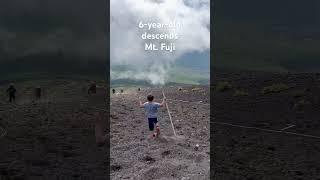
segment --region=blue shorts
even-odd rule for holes
[[[153,131],[154,129],[154,125],[158,122],[157,119],[158,118],[148,118],[149,128],[150,131]]]

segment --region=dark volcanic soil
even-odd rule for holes
[[[214,78],[215,90],[213,94],[213,117],[211,121],[211,125],[212,129],[211,133],[213,141],[211,152],[214,160],[211,167],[214,171],[213,177],[218,180],[223,179],[273,180],[294,179],[300,179],[313,180],[320,179],[320,119],[320,74],[275,74],[251,73],[216,73]],[[224,80],[230,83],[232,87],[216,89]],[[262,92],[264,87],[269,87],[269,91]],[[242,92],[235,95],[235,91]],[[290,126],[291,128],[283,129]]]
[[[12,104],[8,104],[4,93],[6,88],[5,84],[1,87],[0,114],[0,142],[1,146],[0,151],[0,179],[31,179],[29,180],[44,179],[106,179],[107,156],[106,147],[97,147],[95,142],[94,123],[97,118],[102,117],[106,117],[106,113],[93,108],[94,107],[105,109],[106,107],[105,97],[106,88],[100,87],[96,95],[86,96],[86,90],[88,86],[88,82],[84,81],[58,80],[36,82],[34,81],[26,82],[20,82],[15,84],[18,91],[16,103]],[[34,101],[32,92],[35,85],[41,85],[44,91],[44,97],[40,100]]]
[[[143,108],[139,108],[138,96],[145,98],[151,92],[155,97],[155,101],[159,102],[162,98],[162,92],[160,88],[152,88],[144,89],[140,92],[135,89],[125,89],[124,94],[115,94],[111,96],[111,179],[135,179],[139,180],[172,179],[193,179],[198,180],[205,179],[209,179],[209,149],[210,145],[209,140],[209,116],[210,112],[209,99],[209,87],[183,87],[180,92],[177,87],[168,87],[164,90],[167,98],[168,106],[171,112],[173,123],[177,134],[177,138],[174,135],[166,108],[162,108],[159,112],[159,121],[161,129],[161,134],[159,138],[155,139],[149,139],[150,134],[146,117]],[[195,150],[196,144],[199,144],[199,149]]]

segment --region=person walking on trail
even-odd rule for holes
[[[147,98],[148,101],[144,103],[142,103],[139,97],[140,106],[141,108],[145,108],[147,119],[148,117],[149,130],[154,133],[150,136],[153,137],[158,137],[160,133],[160,128],[158,122],[157,114],[158,110],[158,108],[165,106],[165,96],[163,99],[162,103],[153,102],[154,98],[154,96],[152,95],[148,95]],[[154,126],[156,126],[156,129],[154,129]]]
[[[11,85],[9,87],[6,91],[9,97],[9,101],[10,103],[14,101],[15,101],[15,96],[16,90],[13,84],[9,84]]]

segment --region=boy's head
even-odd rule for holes
[[[154,96],[150,94],[150,95],[147,96],[147,100],[150,101],[150,102],[154,100]]]

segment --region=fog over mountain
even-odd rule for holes
[[[111,64],[111,79],[121,79],[146,80],[153,84],[165,84],[173,77],[169,77],[169,73],[174,65],[181,67],[184,63],[184,59],[191,59],[187,56],[194,57],[190,60],[200,64],[209,64],[209,55],[206,59],[202,58],[204,54],[209,54],[210,44],[210,0],[163,0],[159,1],[151,0],[111,0],[111,42],[110,46]],[[140,37],[142,33],[155,34],[177,34],[177,39],[146,40]],[[181,25],[173,28],[156,28],[149,30],[146,28],[139,28],[139,22],[148,23],[157,23],[161,24],[176,23]],[[176,50],[174,52],[164,51],[160,49],[160,44],[164,44],[168,45],[174,42]],[[155,43],[159,48],[159,50],[149,51],[145,50],[145,43]],[[114,72],[118,70],[117,66],[128,66],[131,67],[119,72]],[[188,69],[196,66],[189,66],[193,63],[189,63]],[[182,63],[177,63],[178,59]]]

